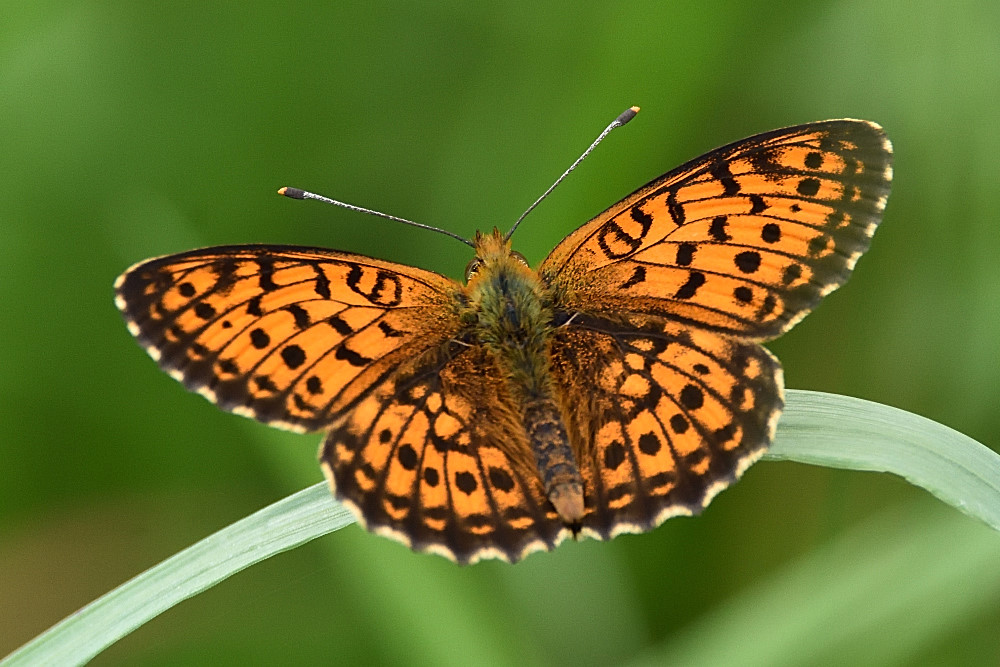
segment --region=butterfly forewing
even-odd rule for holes
[[[116,300],[133,333],[165,370],[224,409],[292,430],[308,431],[324,428],[341,412],[388,375],[401,362],[445,337],[457,328],[451,304],[459,285],[435,273],[360,256],[319,249],[269,246],[237,246],[206,249],[150,260],[132,267],[118,280]]]
[[[863,121],[837,119],[773,131],[719,148],[647,184],[570,235],[550,254],[540,269],[541,276],[563,292],[562,307],[590,312],[638,312],[661,315],[700,327],[758,340],[773,338],[788,329],[849,276],[858,257],[866,250],[885,205],[891,181],[891,147],[879,125]]]

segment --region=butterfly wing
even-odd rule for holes
[[[497,364],[484,348],[454,341],[420,356],[370,393],[333,425],[319,453],[323,468],[339,499],[350,505],[369,530],[391,537],[418,551],[434,552],[464,564],[492,557],[514,562],[532,551],[552,548],[569,534],[546,497],[525,433],[520,410]]]
[[[596,313],[629,312],[661,315],[701,327],[757,340],[771,339],[789,329],[827,294],[845,282],[859,256],[866,250],[883,211],[891,182],[891,147],[880,126],[865,121],[833,120],[772,131],[719,148],[658,178],[591,220],[561,242],[539,267],[543,280],[556,287],[559,309]]]
[[[623,532],[647,531],[673,515],[697,513],[763,453],[771,439],[782,407],[782,376],[779,362],[762,346],[655,317],[632,316],[622,321],[580,316],[554,333],[551,346],[552,369],[557,385],[562,388],[563,412],[587,491],[583,531],[602,540]]]
[[[233,246],[203,249],[145,261],[129,269],[116,282],[116,302],[133,334],[166,372],[224,409],[298,432],[323,429],[405,361],[448,338],[460,328],[453,305],[461,286],[435,273],[360,256],[320,249],[283,246]]]
[[[845,282],[858,258],[867,248],[885,205],[891,178],[891,148],[880,127],[863,121],[840,120],[808,124],[761,134],[712,151],[651,182],[575,231],[556,247],[539,269],[542,279],[553,288],[556,321],[564,324],[553,332],[550,359],[570,436],[588,491],[583,530],[599,538],[647,530],[673,515],[696,513],[761,455],[771,441],[784,400],[780,364],[756,342],[779,336],[813,308],[823,296]]]

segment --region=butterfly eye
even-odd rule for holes
[[[516,251],[511,251],[511,256],[516,260],[527,266],[529,265],[527,260],[524,255]]]
[[[465,278],[467,282],[478,272],[482,265],[482,261],[478,257],[471,260],[468,264],[465,271]]]

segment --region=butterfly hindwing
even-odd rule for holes
[[[633,317],[625,321],[612,321],[582,316],[555,332],[551,348],[553,372],[564,398],[564,414],[588,492],[584,531],[605,540],[619,533],[646,531],[673,515],[697,513],[763,453],[770,441],[783,403],[782,372],[777,360],[760,345],[696,330],[655,317]]]
[[[323,468],[338,498],[352,507],[368,529],[400,541],[416,550],[439,553],[464,564],[489,556],[515,562],[531,551],[552,548],[569,533],[547,500],[524,432],[520,413],[492,357],[483,348],[454,342],[423,355],[367,395],[332,427],[319,452]]]
[[[323,428],[400,363],[458,328],[449,306],[459,285],[431,272],[351,254],[311,248],[268,246],[233,246],[198,250],[139,263],[123,274],[116,285],[116,301],[134,335],[165,370],[224,409],[292,430],[309,431]]]
[[[891,178],[891,147],[880,126],[864,121],[834,119],[761,134],[715,150],[655,179],[574,232],[557,246],[541,266],[541,277],[564,292],[562,308],[592,312],[637,312],[662,315],[700,327],[756,340],[771,339],[788,329],[817,304],[822,297],[846,281],[858,257],[867,249],[888,197]]]

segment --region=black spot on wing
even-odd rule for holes
[[[761,255],[755,251],[744,251],[736,255],[734,259],[735,264],[740,271],[744,273],[754,273],[759,269],[761,262]]]
[[[768,223],[763,226],[761,233],[761,239],[767,243],[777,243],[781,238],[781,231],[779,226],[775,223]]]
[[[338,346],[335,353],[335,358],[346,361],[350,364],[357,367],[365,366],[372,363],[373,359],[365,356],[352,350],[345,345]]]
[[[698,290],[706,281],[705,275],[699,272],[693,271],[689,275],[688,280],[677,291],[674,296],[679,299],[689,299],[696,295]]]
[[[712,176],[720,181],[723,186],[724,190],[723,196],[730,197],[740,192],[740,187],[730,170],[728,162],[724,160],[719,160],[711,164],[709,171]]]
[[[279,286],[273,281],[274,269],[274,260],[270,257],[264,256],[256,257],[256,262],[258,266],[258,283],[260,288],[266,292],[276,290]]]
[[[681,242],[677,247],[675,262],[678,266],[690,266],[697,248],[696,244],[688,242]]]
[[[313,265],[313,268],[316,274],[316,280],[314,286],[314,290],[318,296],[324,299],[331,299],[330,282],[325,273],[320,266]]]
[[[297,328],[301,330],[307,328],[311,323],[310,317],[308,311],[297,304],[290,304],[284,308],[288,312],[293,316]]]
[[[714,218],[710,226],[709,233],[712,238],[716,241],[722,243],[729,241],[732,237],[727,233],[726,229],[728,222],[727,216],[723,215],[719,215]]]
[[[263,349],[269,346],[271,341],[270,337],[263,329],[257,328],[250,332],[251,344],[257,349]]]
[[[633,273],[627,280],[620,285],[620,289],[626,289],[638,284],[640,284],[646,280],[646,268],[640,265],[634,268]]]
[[[290,344],[283,348],[280,353],[283,361],[289,369],[295,369],[302,365],[306,359],[306,355],[300,346],[294,344]]]
[[[246,304],[246,310],[247,314],[253,317],[263,317],[263,312],[261,308],[261,301],[262,297],[261,295],[257,295],[248,300]]]

